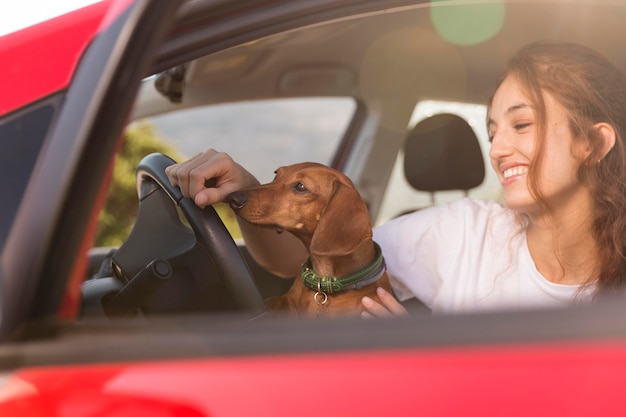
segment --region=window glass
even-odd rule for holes
[[[94,247],[119,246],[130,232],[133,225],[138,203],[135,181],[135,169],[142,157],[153,152],[163,153],[178,161],[182,161],[210,148],[229,153],[235,160],[251,172],[263,183],[271,181],[277,167],[305,161],[311,161],[330,164],[356,109],[356,104],[352,98],[311,98],[307,99],[284,99],[234,103],[178,111],[137,121],[128,126],[124,146],[117,158],[107,201],[100,215],[98,231]],[[214,207],[235,239],[241,236],[233,213],[223,204],[218,204]]]
[[[270,181],[278,167],[304,161],[310,161],[329,164],[353,116],[356,106],[352,98],[300,98],[298,99],[282,99],[234,103],[178,112],[152,118],[157,131],[169,142],[177,146],[183,155],[189,157],[210,148],[229,153],[237,161],[256,176],[262,182]]]
[[[54,97],[48,100],[41,102],[22,111],[10,115],[0,122],[0,156],[2,163],[0,163],[0,189],[4,195],[3,202],[0,206],[0,248],[4,246],[8,231],[22,197],[52,120],[55,113],[57,98]]]

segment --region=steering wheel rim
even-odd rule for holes
[[[159,153],[153,153],[143,158],[138,165],[136,171],[137,188],[140,204],[154,192],[160,190],[164,192],[169,197],[169,201],[182,212],[193,232],[196,242],[202,246],[216,267],[222,283],[230,294],[239,309],[258,315],[263,313],[266,309],[265,303],[256,285],[249,268],[232,237],[212,206],[201,209],[190,199],[183,196],[179,188],[172,185],[164,172],[166,168],[176,162],[169,157]]]

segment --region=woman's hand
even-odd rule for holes
[[[170,181],[174,186],[178,186],[185,197],[192,198],[199,207],[203,208],[209,205],[221,202],[232,192],[260,184],[256,178],[236,162],[227,154],[211,149],[203,153],[197,155],[187,161],[169,166],[165,171]]]
[[[364,318],[381,317],[404,316],[408,315],[407,311],[394,297],[394,296],[379,286],[375,292],[380,300],[380,304],[371,298],[366,296],[362,298],[362,303],[367,311],[362,312],[361,316]]]

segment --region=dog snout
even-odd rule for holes
[[[238,210],[242,208],[246,205],[247,201],[247,194],[242,191],[237,191],[228,195],[225,200],[230,206],[234,210]]]

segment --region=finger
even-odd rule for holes
[[[178,186],[185,197],[190,197],[189,192],[189,182],[190,178],[189,175],[190,171],[196,167],[209,157],[208,152],[204,154],[198,154],[186,161],[169,166],[164,170],[173,186]]]
[[[189,168],[188,174],[185,175],[187,181],[186,188],[188,197],[195,199],[198,194],[207,188],[206,185],[209,180],[215,179],[217,180],[221,174],[218,167],[212,164],[212,160],[200,162]],[[212,202],[208,204],[214,203]]]
[[[185,162],[168,167],[166,171],[172,183],[180,188],[183,196],[194,199],[196,205],[203,207],[223,201],[231,193],[248,186],[258,185],[256,178],[233,160],[228,154],[216,151],[211,149],[202,154],[197,155]],[[211,185],[207,185],[210,181]]]
[[[176,169],[177,164],[175,164],[170,166],[166,167],[165,172],[170,182],[173,186],[178,186],[178,181],[176,175],[173,175]]]
[[[401,303],[390,293],[381,287],[377,287],[376,293],[381,302],[386,309],[395,315],[408,315],[407,311]]]
[[[225,200],[227,196],[233,192],[237,191],[241,188],[237,184],[232,182],[228,182],[215,187],[205,188],[197,193],[194,198],[195,204],[202,208]]]
[[[177,163],[166,167],[165,172],[173,186],[177,186],[179,185],[178,180],[178,173],[180,169],[180,167],[186,162],[181,162],[183,163]]]
[[[221,177],[230,174],[235,165],[231,158],[226,154],[211,149],[201,154],[198,154],[189,160],[171,167],[166,172],[172,178],[172,182],[180,188],[182,193],[185,197],[194,198],[205,189],[208,181],[212,181],[217,185]],[[212,204],[221,200],[209,200],[204,203],[204,205]]]
[[[363,305],[368,313],[375,317],[391,317],[390,311],[382,305],[372,299],[372,298],[366,296],[361,299]]]
[[[189,188],[189,193],[194,199],[197,205],[202,207],[223,201],[231,193],[241,189],[245,186],[255,185],[259,183],[255,178],[239,165],[235,163],[229,155],[224,153],[215,153],[210,159],[192,169],[189,174],[190,179]]]

